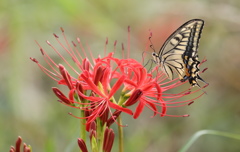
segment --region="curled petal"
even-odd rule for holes
[[[76,85],[76,90],[77,92],[81,92],[83,94],[84,89],[83,88],[81,84],[77,82]],[[82,102],[84,99],[83,97],[78,94],[79,97]]]
[[[97,102],[104,100],[104,98],[91,96],[87,96],[85,95],[81,92],[77,90],[78,95],[85,99],[90,101]]]
[[[81,78],[88,84],[92,91],[93,91],[97,94],[103,97],[106,97],[98,88],[90,79],[83,74],[81,74]]]
[[[153,114],[154,117],[157,113],[157,110],[156,105],[150,102],[147,102],[147,104],[151,106],[152,109],[150,109],[154,112],[154,116]]]
[[[121,113],[123,111],[116,110],[113,114],[107,121],[107,126],[110,127],[116,120]]]
[[[63,77],[63,78],[65,81],[70,90],[73,89],[73,84],[71,80],[71,77],[67,71],[64,67],[63,65],[59,64],[59,70]]]
[[[126,106],[130,106],[134,104],[140,99],[143,94],[142,90],[138,89],[134,91],[130,97],[126,102],[124,105]]]
[[[130,115],[133,115],[133,113],[130,109],[126,108],[124,108],[118,105],[111,102],[108,102],[109,106],[114,109],[124,112]]]
[[[61,91],[57,88],[53,87],[52,89],[55,94],[59,99],[67,104],[71,104],[71,102]]]
[[[161,115],[162,117],[166,114],[167,108],[165,103],[163,99],[162,98],[162,88],[158,85],[156,83],[156,87],[158,94],[158,98],[157,98],[160,103],[161,103],[162,111]]]
[[[135,87],[137,87],[137,84],[135,83],[136,82],[129,79],[126,79],[124,82],[128,85]]]
[[[83,69],[87,71],[89,71],[90,67],[90,64],[88,59],[86,57],[83,61]]]
[[[103,71],[104,71],[102,67],[100,65],[97,69],[96,71],[95,69],[94,80],[94,84],[97,85],[98,85],[98,83],[101,79],[104,73]]]
[[[145,68],[141,68],[139,69],[140,71],[140,77],[139,84],[140,86],[143,82],[144,84],[145,79],[146,81],[147,72]]]
[[[143,102],[139,102],[139,103],[133,116],[134,119],[137,119],[143,110],[144,108],[144,103]]]
[[[74,101],[74,97],[75,89],[73,89],[69,91],[69,99],[70,101]]]
[[[78,138],[78,142],[79,148],[80,148],[82,152],[88,152],[87,147],[84,140],[80,138]]]
[[[124,81],[126,77],[123,75],[122,75],[114,85],[111,90],[109,94],[109,97],[111,97],[115,94],[113,93],[117,93],[115,92],[120,88]]]

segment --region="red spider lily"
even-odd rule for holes
[[[132,111],[119,105],[115,102],[113,102],[113,96],[119,89],[125,80],[125,76],[123,75],[120,77],[116,77],[109,60],[113,60],[113,52],[104,58],[99,58],[95,59],[91,57],[93,60],[93,64],[90,63],[88,58],[83,58],[80,54],[77,49],[77,45],[73,42],[74,49],[71,48],[68,41],[66,40],[63,29],[62,33],[66,41],[67,46],[65,46],[57,39],[59,38],[55,33],[54,35],[59,43],[71,57],[81,72],[77,72],[71,65],[48,40],[47,43],[63,60],[77,75],[77,77],[71,76],[64,66],[60,64],[55,63],[39,44],[40,50],[46,62],[49,66],[51,70],[48,69],[43,66],[35,59],[31,57],[31,60],[38,64],[41,70],[45,72],[45,73],[59,84],[68,86],[70,91],[67,98],[59,89],[54,87],[53,91],[60,100],[60,102],[66,105],[83,110],[88,111],[89,115],[80,119],[87,119],[87,124],[89,124],[97,118],[103,116],[103,114],[110,112],[112,115],[111,109],[115,109],[132,115]],[[80,46],[82,50],[82,54],[86,55],[85,51],[82,47],[80,39],[78,37],[77,41]],[[117,81],[111,88],[111,81],[114,77]],[[84,94],[89,90],[91,91],[90,95]],[[108,117],[103,120],[107,121]],[[87,130],[90,129],[88,125]],[[77,94],[78,98],[75,98]],[[82,101],[85,100],[87,100],[87,102]]]
[[[186,90],[180,93],[174,94],[167,94],[166,91],[173,89],[183,84],[177,79],[176,79],[172,81],[167,81],[167,78],[164,73],[158,71],[158,67],[154,68],[151,72],[152,73],[147,73],[146,69],[142,67],[137,69],[135,65],[133,66],[128,66],[129,70],[127,71],[132,75],[125,79],[125,89],[130,91],[128,92],[130,93],[125,94],[125,96],[130,96],[128,100],[123,104],[126,106],[130,106],[138,102],[138,107],[137,105],[136,110],[133,117],[138,118],[144,107],[148,107],[150,109],[154,112],[154,117],[157,113],[163,116],[174,116],[166,114],[168,106],[169,107],[178,107],[186,105],[189,105],[187,104],[193,100],[181,101],[179,101],[180,98],[189,94],[194,93],[198,91],[190,92],[190,90]],[[162,109],[160,113],[157,107],[161,107]],[[153,73],[157,73],[155,77],[153,77]],[[197,97],[198,99],[202,94]],[[187,115],[181,115],[184,116],[189,116]]]
[[[51,70],[42,66],[36,59],[32,58],[30,59],[39,65],[41,70],[45,72],[50,77],[62,85],[66,85],[69,89],[68,98],[57,88],[53,88],[54,92],[59,99],[61,103],[71,107],[83,110],[87,113],[85,117],[76,117],[78,118],[87,120],[87,129],[89,132],[90,124],[98,118],[100,118],[104,123],[107,122],[108,126],[118,117],[121,112],[124,112],[132,116],[137,119],[146,106],[153,111],[154,115],[159,114],[162,116],[175,116],[167,114],[167,108],[172,107],[178,107],[187,105],[197,98],[199,98],[202,94],[198,95],[195,99],[184,101],[178,101],[182,97],[196,92],[200,89],[191,92],[189,89],[176,94],[168,94],[167,91],[178,87],[183,84],[183,83],[176,79],[167,82],[167,78],[156,66],[151,72],[147,72],[146,68],[142,64],[135,60],[130,58],[122,59],[115,58],[113,52],[102,58],[100,57],[94,58],[90,50],[87,51],[90,53],[91,60],[87,57],[86,53],[79,38],[76,39],[81,49],[82,53],[78,51],[76,43],[72,42],[73,47],[71,47],[65,36],[63,29],[61,30],[66,43],[65,45],[59,41],[59,37],[55,34],[54,35],[56,39],[61,46],[69,55],[76,65],[77,69],[75,69],[51,43],[47,41],[47,43],[59,56],[65,63],[77,76],[70,75],[66,68],[63,65],[55,63],[39,44],[40,50],[46,62],[49,66]],[[138,104],[134,113],[127,107]],[[121,96],[119,100],[116,99],[115,94],[119,91],[121,92]],[[130,48],[128,44],[128,57],[129,55]],[[115,115],[111,110],[115,110]],[[184,117],[189,115],[180,115]],[[158,107],[162,109],[160,111]],[[108,41],[106,41],[107,46]]]

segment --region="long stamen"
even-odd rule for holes
[[[107,48],[108,42],[108,38],[106,38],[104,49],[104,56],[106,56]]]
[[[73,60],[77,65],[77,66],[79,69],[79,70],[83,71],[83,67],[82,67],[81,63],[83,60],[82,56],[80,55],[78,49],[77,48],[77,44],[76,46],[75,42],[72,41],[72,43],[74,47],[74,49],[77,54],[76,61],[74,57]],[[77,59],[80,58],[80,61]]]
[[[86,51],[85,50],[81,42],[80,38],[77,38],[77,41],[80,46],[81,50],[85,57],[87,57]],[[80,54],[79,51],[78,54]]]
[[[90,52],[90,56],[94,65],[96,64],[95,59],[92,53],[92,51],[89,45],[88,44],[87,42],[86,45],[87,47],[89,54]],[[93,68],[93,65],[91,65],[91,68]]]
[[[58,69],[58,67],[57,63],[54,62],[51,58],[44,50],[37,41],[35,41],[39,47],[40,48],[40,52],[41,52],[45,61],[49,66],[56,74],[60,76],[61,75],[57,69]],[[52,66],[53,63],[54,66]],[[55,65],[55,69],[54,67]]]
[[[124,44],[122,42],[122,57],[124,60]]]
[[[130,26],[128,26],[128,38],[127,51],[127,58],[130,58],[130,40],[131,42],[130,36],[131,38],[130,33]]]
[[[115,40],[114,45],[114,49],[113,51],[115,54],[116,50],[117,40]]]
[[[52,72],[44,67],[40,64],[38,62],[35,58],[30,58],[33,62],[37,63],[37,64],[42,71],[46,74],[48,75],[46,76],[48,76],[55,81],[60,81],[54,77],[56,77],[60,79],[62,79],[62,77]]]
[[[47,43],[59,56],[73,71],[77,74],[79,75],[79,74],[71,65],[62,55],[61,53],[60,55],[60,53],[48,40]]]
[[[59,29],[61,29],[63,37],[68,47],[69,48],[65,50],[69,53],[69,54],[74,60],[74,61],[78,60],[76,57],[76,56],[71,46],[70,45],[70,44],[65,35],[64,29],[62,27]],[[57,40],[58,40],[58,39],[57,38]]]

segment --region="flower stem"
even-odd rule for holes
[[[97,120],[97,132],[98,142],[98,146],[99,152],[102,152],[103,151],[104,137],[104,132],[106,128],[106,122],[103,126],[99,118]]]
[[[96,133],[97,131],[97,138],[98,148],[100,152],[102,151],[103,140],[102,136],[103,138],[103,127],[99,118],[96,119],[97,128]]]
[[[121,106],[122,106],[125,101],[130,97],[128,95],[127,97],[124,90],[121,94],[120,99],[119,97],[118,105]]]
[[[119,125],[118,126],[119,140],[119,152],[123,152],[123,130],[121,117],[119,116],[117,120],[117,121]]]
[[[80,119],[80,138],[86,142],[86,133],[85,126],[86,120],[84,119]],[[80,117],[85,117],[84,112],[83,110],[80,110]]]

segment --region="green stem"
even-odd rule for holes
[[[118,126],[119,140],[119,152],[123,152],[123,130],[121,117],[119,116],[117,120],[117,121],[119,125]]]
[[[95,119],[98,120],[96,122],[97,128],[96,133],[97,131],[97,136],[98,150],[101,152],[102,150],[102,141],[103,143],[102,139],[103,129],[101,124],[101,120],[99,118]]]
[[[235,139],[240,140],[240,136],[238,133],[237,135],[235,134],[224,132],[212,130],[203,130],[196,132],[190,139],[179,151],[180,152],[186,152],[189,148],[197,139],[203,135],[208,135],[206,134],[212,135],[216,135],[225,137]]]
[[[120,97],[118,103],[119,106],[122,106],[123,104],[130,96],[126,96],[125,92],[123,92]]]
[[[86,133],[85,126],[86,120],[84,119],[80,119],[80,138],[84,140],[86,143]],[[84,112],[83,110],[80,110],[80,117],[83,117],[81,118],[85,117]]]
[[[104,135],[104,132],[106,128],[106,122],[103,126],[102,124],[101,122],[99,128],[102,128],[97,131],[99,132],[98,135],[99,140],[98,138],[99,146],[99,152],[102,152],[103,150]],[[99,121],[100,123],[100,120]]]

